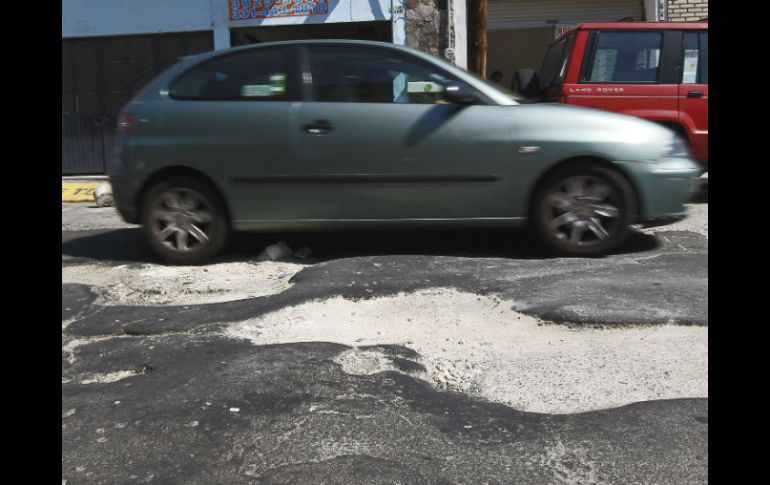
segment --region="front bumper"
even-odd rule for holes
[[[636,222],[648,226],[657,226],[672,223],[687,217],[685,205],[692,197],[698,188],[698,178],[703,170],[693,160],[685,158],[664,158],[655,163],[625,162],[617,162],[625,171],[629,173],[638,191],[640,204],[638,217]]]

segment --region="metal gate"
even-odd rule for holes
[[[71,113],[62,113],[62,173],[67,175],[80,174],[100,174],[105,172],[106,164],[111,148],[111,144],[114,134],[111,124],[112,120],[108,116],[96,115],[79,115]]]
[[[644,9],[642,0],[488,0],[487,13],[488,29],[504,29],[541,27],[547,25],[574,25],[585,22],[616,21],[623,19],[644,20]]]
[[[113,150],[116,116],[131,97],[157,74],[183,56],[213,50],[213,36],[211,32],[195,32],[189,33],[69,39],[62,39],[62,175],[103,174]]]

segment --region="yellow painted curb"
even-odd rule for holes
[[[62,202],[75,202],[94,201],[94,190],[102,183],[62,183]]]

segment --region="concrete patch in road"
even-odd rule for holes
[[[94,314],[71,324],[67,331],[73,335],[85,336],[133,333],[154,334],[172,331],[186,331],[199,326],[248,320],[276,310],[317,300],[339,297],[355,301],[390,296],[435,288],[454,288],[464,292],[493,296],[517,302],[516,310],[533,317],[561,323],[616,325],[633,324],[665,324],[708,325],[708,266],[707,239],[697,234],[686,233],[665,233],[667,247],[656,251],[631,255],[620,255],[600,259],[566,258],[539,260],[521,260],[505,258],[469,258],[411,255],[377,256],[340,259],[308,266],[290,277],[290,286],[280,293],[241,300],[203,305],[159,306],[100,306]]]
[[[210,264],[205,267],[189,266],[166,266],[153,264],[108,266],[102,264],[80,265],[67,265],[62,268],[62,284],[84,284],[92,286],[101,296],[96,304],[111,305],[117,304],[157,306],[178,305],[189,305],[231,301],[277,294],[290,288],[291,277],[306,266],[300,264],[285,262],[264,261],[258,262],[239,262]]]
[[[465,393],[508,405],[520,411],[547,413],[575,413],[620,406],[640,401],[689,397],[706,397],[708,393],[708,328],[667,325],[598,329],[546,325],[537,319],[512,310],[514,302],[446,289],[433,289],[355,302],[339,297],[285,308],[242,323],[231,324],[224,334],[230,337],[246,339],[259,346],[314,341],[339,343],[353,349],[334,358],[344,372],[355,375],[369,375],[387,371],[401,371],[392,352],[386,354],[381,346],[388,345],[414,351],[407,359],[417,364],[406,368],[408,374],[424,379],[436,388]]]

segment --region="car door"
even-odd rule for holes
[[[443,88],[449,84],[463,82],[432,63],[395,49],[349,44],[309,44],[305,50],[304,78],[308,83],[308,99],[302,103],[295,122],[305,181],[305,219],[347,221],[357,224],[387,220],[429,222],[450,219],[506,218],[512,216],[513,192],[518,189],[515,174],[515,148],[510,138],[509,107],[485,104],[479,92],[479,104],[469,105],[450,104],[443,100]]]
[[[708,32],[700,31],[684,32],[684,44],[681,85],[679,87],[679,113],[681,124],[686,127],[690,135],[694,158],[707,164],[708,158]]]
[[[289,123],[292,104],[299,101],[299,84],[294,52],[290,46],[251,48],[216,57],[191,68],[170,85],[169,96],[174,101],[172,110],[168,110],[165,126],[175,141],[173,151],[166,157],[168,162],[193,167],[214,178],[227,198],[236,228],[246,228],[255,221],[290,217],[295,200],[296,187],[272,183],[275,177],[298,171],[298,161],[294,156]]]
[[[592,32],[587,45],[587,53],[580,73],[580,85],[565,86],[565,93],[569,96],[570,104],[592,107],[626,114],[657,121],[676,122],[678,118],[677,94],[678,84],[672,64],[679,59],[679,47],[682,38],[661,30],[598,30]]]

